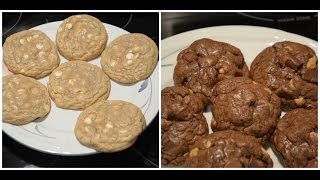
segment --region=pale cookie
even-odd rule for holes
[[[45,76],[49,74],[59,65],[60,61],[56,48],[53,42],[43,32],[36,30],[26,30],[14,34],[7,38],[3,46],[3,55],[4,61],[10,71],[17,74],[21,74],[27,76],[35,78],[40,78]]]
[[[81,15],[77,15],[71,16],[64,20],[62,24],[58,28],[56,36],[56,42],[59,52],[67,59],[73,61],[86,61],[91,60],[99,56],[105,48],[106,43],[108,38],[107,32],[100,20],[92,16],[83,14]]]
[[[108,100],[99,102],[89,107],[82,112],[78,118],[75,128],[75,134],[80,143],[101,152],[115,152],[123,150],[129,147],[134,144],[137,138],[142,132],[146,126],[146,121],[144,116],[140,109],[136,106],[128,102],[117,100]]]
[[[104,51],[101,56],[101,62],[102,68],[106,74],[108,74],[111,79],[118,82],[125,83],[134,83],[147,78],[153,71],[157,63],[158,54],[158,50],[157,46],[154,41],[145,35],[143,34],[133,33],[131,34],[126,34],[119,37],[110,43]]]
[[[93,104],[98,101],[102,100],[107,99],[110,91],[110,80],[106,74],[104,74],[102,70],[98,66],[81,61],[71,61],[66,63],[61,64],[49,77],[48,87],[49,93],[52,99],[58,107],[62,108],[71,109],[83,109]]]
[[[2,101],[3,105],[2,112],[2,121],[6,123],[17,125],[23,125],[28,123],[38,118],[44,117],[49,113],[51,106],[50,98],[46,87],[34,79],[21,75],[9,75],[2,78]]]

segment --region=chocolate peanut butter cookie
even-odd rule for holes
[[[318,127],[318,123],[317,116],[318,114],[316,109],[311,109],[309,110],[300,108],[291,111],[285,114],[278,123],[275,131],[271,138],[273,150],[274,149],[279,152],[283,158],[284,165],[287,167],[312,167],[317,168],[318,166]]]
[[[230,130],[226,130],[212,133],[202,138],[194,145],[192,147],[186,158],[185,165],[188,167],[216,168],[262,168],[267,167],[269,168],[273,166],[273,162],[269,155],[266,151],[258,142],[255,138],[251,136],[245,135],[239,132]]]
[[[301,107],[302,108],[317,108],[317,82],[318,78],[317,73],[318,70],[317,65],[317,57],[314,51],[307,46],[293,42],[285,41],[276,43],[272,46],[265,49],[256,57],[251,65],[251,69],[250,72],[253,80],[265,85],[277,94],[281,99],[281,108],[284,110],[288,110]]]
[[[280,114],[280,99],[268,88],[248,78],[242,77],[234,77],[236,78],[227,79],[217,83],[213,90],[213,95],[211,99],[212,103],[212,110],[213,118],[211,124],[212,131],[217,131],[230,129],[242,132],[245,134],[255,136],[261,144],[265,143],[271,135],[276,125],[276,120]]]
[[[242,76],[249,77],[249,71],[247,66],[245,63],[243,55],[239,49],[229,44],[208,39],[203,38],[194,42],[187,48],[178,54],[177,63],[174,70],[174,75],[173,77],[175,85],[180,86],[184,86],[191,89],[204,100],[205,104],[208,102],[211,95],[211,91],[214,85],[221,80],[231,78],[231,77]]]
[[[182,165],[190,146],[192,145],[201,137],[208,134],[208,125],[204,116],[203,115],[203,105],[202,101],[187,88],[183,87],[169,87],[162,90],[161,95],[161,108],[162,112],[161,117],[162,117],[161,126],[161,152],[162,164],[167,165]]]

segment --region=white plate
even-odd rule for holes
[[[46,118],[42,119],[37,122],[33,122],[23,126],[14,126],[3,122],[3,131],[17,141],[31,148],[48,153],[64,155],[84,155],[97,153],[95,150],[85,147],[78,142],[73,132],[76,121],[78,116],[82,111],[69,110],[58,108],[55,105],[53,101],[51,103],[52,107],[50,113]],[[123,100],[128,101],[140,107],[145,116],[148,126],[157,114],[159,109],[159,74],[159,67],[157,66],[152,74],[148,79],[138,82],[133,85],[121,85],[115,82],[111,81],[111,91],[108,99],[113,100]],[[56,31],[62,22],[61,21],[44,24],[31,29],[35,29],[40,30],[50,37],[54,42]],[[130,33],[115,26],[108,24],[104,24],[107,30],[109,38],[108,39],[108,44],[117,37],[123,34]],[[47,85],[48,80],[48,76],[39,80],[42,84]],[[100,66],[100,58],[88,62]],[[61,63],[67,62],[67,60],[60,55]],[[3,65],[3,72],[5,76],[8,72]]]
[[[308,38],[298,35],[286,32],[280,30],[262,27],[250,26],[215,26],[217,27],[212,27],[194,30],[179,34],[162,40],[162,44],[161,75],[161,88],[163,88],[174,85],[173,78],[173,72],[176,61],[176,58],[180,51],[189,46],[195,40],[203,38],[208,38],[229,43],[237,47],[242,51],[245,60],[249,68],[252,62],[259,52],[260,52],[265,48],[272,45],[276,42],[288,40],[298,42],[308,46],[317,52],[317,42]],[[278,158],[269,146],[267,150],[273,160],[274,166],[272,167],[278,168],[283,167]],[[209,125],[212,118],[211,110],[207,110],[204,114]],[[209,128],[211,133],[211,129]]]

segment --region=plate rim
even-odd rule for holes
[[[256,29],[262,31],[262,30],[267,31],[272,31],[283,34],[287,36],[298,36],[299,38],[303,38],[316,44],[319,42],[308,37],[303,36],[298,34],[293,33],[278,29],[274,28],[266,27],[262,26],[244,25],[219,25],[217,26],[212,26],[195,29],[190,30],[173,35],[161,40],[161,47],[167,46],[171,44],[170,42],[175,40],[184,36],[186,36],[186,34],[189,34],[201,31],[209,30],[211,29],[216,30],[226,28],[233,28],[252,29]],[[165,58],[167,56],[173,52],[171,51],[172,52],[163,51],[162,48],[161,49],[161,60]],[[163,53],[166,52],[168,53]]]

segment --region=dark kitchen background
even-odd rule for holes
[[[164,39],[170,36],[183,32],[191,30],[196,29],[213,26],[230,25],[248,25],[261,26],[273,28],[278,29],[297,34],[310,38],[318,42],[318,12],[302,13],[246,13],[242,12],[226,13],[201,13],[203,12],[195,13],[182,12],[176,13],[167,12],[165,13],[161,13],[161,38]]]

